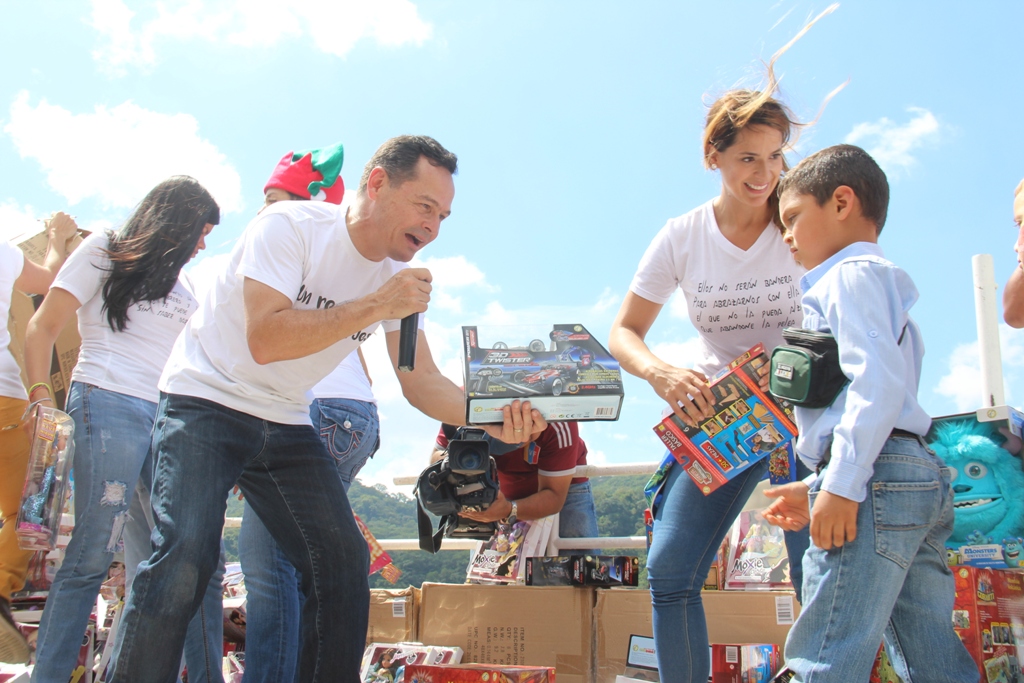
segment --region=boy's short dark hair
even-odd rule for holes
[[[813,196],[819,206],[823,206],[833,195],[838,186],[849,186],[859,199],[863,216],[875,223],[880,234],[886,220],[889,197],[889,187],[885,173],[868,153],[855,145],[843,144],[826,148],[804,159],[794,168],[786,173],[779,184],[778,191],[780,198],[784,193],[791,192]]]
[[[425,157],[430,164],[443,168],[453,175],[457,172],[457,157],[429,136],[402,135],[387,140],[375,153],[366,165],[360,181],[359,191],[364,193],[370,173],[377,166],[386,170],[391,185],[399,185],[414,178],[420,157]]]

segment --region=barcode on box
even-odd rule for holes
[[[604,407],[595,407],[595,416],[600,417],[610,417],[614,415],[614,407],[610,406]]]
[[[394,618],[405,618],[406,614],[406,598],[397,598],[392,603],[392,612]]]
[[[725,651],[725,660],[727,664],[737,664],[739,661],[739,648],[735,646],[726,646]]]
[[[793,596],[778,596],[775,598],[776,618],[777,625],[791,625],[795,622]]]

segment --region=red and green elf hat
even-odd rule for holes
[[[279,188],[304,199],[340,204],[344,195],[344,184],[340,175],[344,154],[342,143],[338,143],[321,149],[287,153],[281,159],[264,188],[264,193],[271,188]]]

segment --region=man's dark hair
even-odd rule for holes
[[[871,156],[858,146],[843,144],[826,148],[806,158],[784,176],[778,186],[779,197],[788,192],[813,196],[820,207],[828,201],[839,186],[848,186],[854,191],[860,203],[863,216],[875,223],[880,234],[886,220],[889,197],[889,188],[886,175]]]
[[[429,136],[402,135],[387,140],[375,153],[365,166],[359,185],[359,193],[365,192],[370,172],[377,167],[384,168],[392,185],[399,185],[416,177],[416,165],[421,157],[425,157],[430,164],[443,168],[453,175],[457,172],[457,157]]]

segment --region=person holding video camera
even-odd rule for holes
[[[177,340],[160,381],[161,394],[152,440],[155,463],[153,556],[141,564],[117,634],[111,683],[163,683],[173,676],[189,616],[197,609],[205,584],[216,567],[227,498],[235,483],[300,576],[303,596],[298,681],[357,681],[369,613],[368,549],[354,519],[337,466],[310,420],[311,389],[382,325],[404,397],[415,407],[437,420],[458,423],[464,419],[465,394],[436,368],[423,332],[413,328],[414,362],[400,362],[400,320],[427,310],[431,289],[430,271],[405,265],[425,246],[437,238],[441,222],[451,213],[457,157],[429,136],[402,136],[385,141],[366,165],[354,201],[347,211],[325,201],[279,201],[254,218],[198,303],[198,308]],[[503,425],[488,427],[489,434],[509,443],[546,425],[539,412],[517,402],[505,409]]]
[[[459,515],[480,523],[514,519],[533,520],[559,513],[559,536],[565,538],[590,538],[599,536],[596,510],[589,479],[575,476],[576,468],[587,464],[587,447],[580,437],[577,422],[556,422],[534,432],[521,443],[509,444],[487,437],[489,450],[497,465],[500,489],[494,502],[485,510],[478,512],[464,512]],[[442,424],[430,462],[436,462],[444,456],[450,441],[460,438],[461,429],[449,424]]]

